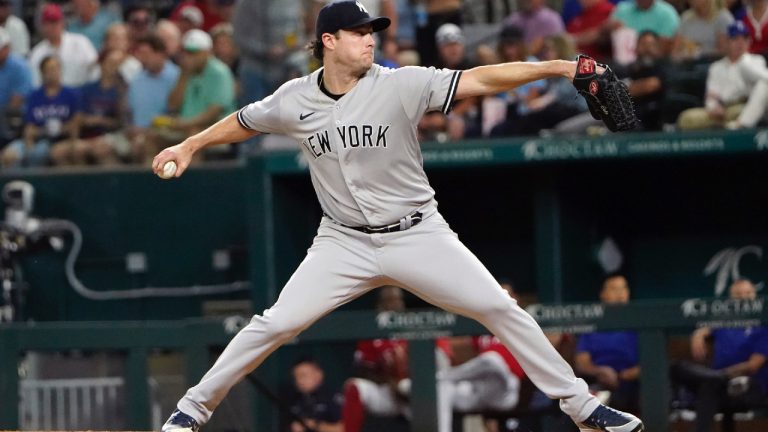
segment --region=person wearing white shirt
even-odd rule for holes
[[[693,108],[683,111],[678,118],[678,127],[682,130],[702,129],[716,127],[725,127],[729,129],[754,128],[764,115],[768,101],[768,70],[764,56],[749,53],[750,38],[748,30],[742,21],[736,21],[728,27],[728,38],[725,57],[715,62],[710,66],[707,77],[705,106],[701,108]]]
[[[12,1],[8,0],[0,0],[0,26],[6,30],[10,37],[11,52],[21,56],[26,56],[30,49],[30,35],[27,27],[23,20],[11,14]]]
[[[91,42],[85,36],[64,31],[65,23],[61,9],[56,3],[43,6],[41,16],[41,31],[44,37],[32,50],[29,57],[29,63],[33,73],[33,85],[37,87],[41,84],[41,77],[39,71],[39,63],[46,57],[54,55],[60,59],[62,68],[62,84],[71,87],[79,87],[86,83],[90,77],[89,70],[97,60],[98,54]]]

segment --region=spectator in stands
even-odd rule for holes
[[[141,63],[129,52],[130,48],[130,43],[128,33],[128,28],[124,23],[115,22],[107,29],[100,57],[102,57],[107,53],[120,52],[122,57],[120,61],[119,70],[120,75],[125,83],[130,83],[142,69]],[[99,64],[94,65],[93,69],[92,80],[96,80],[100,77]]]
[[[735,21],[728,29],[727,53],[725,57],[713,63],[709,68],[706,87],[705,106],[701,108],[693,108],[683,111],[678,118],[678,127],[683,130],[701,129],[724,126],[730,129],[736,129],[746,127],[755,127],[764,115],[768,101],[768,71],[764,56],[749,53],[749,31],[743,22]]]
[[[136,42],[140,39],[154,31],[155,19],[155,15],[153,9],[147,4],[141,3],[137,3],[126,9],[124,13],[124,20],[128,27],[129,44],[129,48],[128,52],[132,54],[135,47]]]
[[[303,21],[298,18],[303,11],[302,4],[299,0],[262,0],[258,2],[242,1],[235,3],[236,10],[233,16],[234,37],[241,50],[240,75],[242,87],[242,104],[262,99],[268,95],[284,80],[291,66],[291,60],[298,55],[305,68],[308,64],[306,54],[302,50],[308,33],[314,34],[314,29],[307,28],[310,20]],[[254,26],[255,21],[260,25]]]
[[[468,69],[470,65],[466,55],[464,34],[459,26],[451,23],[446,23],[438,28],[436,34],[436,42],[438,49],[439,61],[437,66],[441,68],[458,69]]]
[[[546,80],[539,80],[522,85],[506,93],[507,105],[505,120],[492,128],[491,136],[498,137],[514,135],[520,126],[520,118],[530,112],[526,102],[539,97],[546,89]],[[539,61],[536,57],[529,54],[522,29],[514,25],[505,25],[500,34],[498,47],[499,55],[503,62],[527,61],[532,62]]]
[[[234,29],[230,23],[221,23],[213,28],[210,33],[213,43],[213,52],[214,56],[228,66],[233,75],[236,77],[238,76],[239,64],[240,61],[239,50],[233,38]]]
[[[689,60],[701,58],[710,59],[724,55],[727,38],[727,28],[735,20],[729,10],[721,6],[719,0],[689,0],[690,8],[684,12],[681,17],[680,30],[674,42],[673,57],[679,60]]]
[[[639,34],[636,50],[636,60],[627,67],[629,93],[633,98],[636,112],[641,124],[641,129],[649,131],[662,130],[662,114],[666,85],[666,62],[663,58],[660,37],[652,31],[644,31]]]
[[[752,53],[764,55],[768,54],[768,19],[765,18],[768,16],[768,0],[746,0],[745,15],[742,20],[747,27],[751,37],[751,42],[749,50]]]
[[[521,0],[519,4],[519,10],[513,13],[503,21],[505,26],[515,26],[522,29],[524,40],[528,47],[528,52],[534,55],[539,55],[544,43],[544,38],[561,34],[565,31],[565,26],[560,15],[552,9],[546,5],[545,0]]]
[[[673,41],[679,29],[680,21],[678,14],[673,6],[663,0],[628,0],[618,3],[612,14],[612,26],[614,33],[614,37],[625,29],[630,29],[636,34],[624,36],[636,42],[638,34],[650,30],[661,36],[662,50],[662,55],[667,56],[671,53]],[[614,56],[620,55],[614,47]]]
[[[632,412],[637,412],[639,407],[639,385],[638,380],[640,373],[637,333],[630,331],[598,332],[581,335],[576,349],[575,364],[575,371],[582,376],[592,380],[595,390],[611,391],[610,404],[617,409]],[[627,281],[622,275],[610,274],[604,280],[600,294],[600,301],[607,305],[620,305],[629,303],[630,293]]]
[[[515,358],[496,336],[484,335],[467,338],[454,338],[455,350],[465,345],[471,345],[474,356],[467,361],[444,371],[438,374],[438,379],[449,383],[453,410],[466,413],[474,413],[486,411],[505,412],[513,409],[519,404],[521,381],[525,377],[525,373]],[[499,283],[512,297],[516,298],[511,282],[506,281]],[[486,426],[491,430],[499,430],[498,426],[494,420],[486,421]]]
[[[26,56],[30,49],[30,35],[27,27],[24,21],[11,13],[12,0],[0,0],[0,26],[6,30],[10,38],[11,50],[14,53],[21,56]]]
[[[130,84],[128,90],[128,104],[131,121],[128,135],[132,143],[132,160],[139,162],[150,156],[146,149],[147,132],[151,125],[154,118],[167,113],[167,103],[168,97],[176,85],[180,72],[178,67],[168,59],[163,41],[158,35],[150,34],[137,41],[135,54],[144,68]]]
[[[385,67],[392,68],[397,68],[401,66],[398,61],[398,57],[400,50],[397,40],[393,39],[389,39],[385,38],[381,43],[381,56],[376,59],[377,63]]]
[[[586,102],[578,93],[570,80],[562,77],[546,79],[546,87],[541,95],[521,102],[527,107],[527,112],[521,116],[514,130],[514,134],[525,135],[534,135],[545,129],[551,129],[561,122],[578,115],[587,112]],[[575,50],[572,41],[566,34],[546,38],[542,52],[542,60],[573,59],[575,55]]]
[[[416,47],[423,66],[436,66],[438,61],[437,48],[435,38],[436,32],[439,27],[446,23],[452,23],[461,27],[463,19],[461,10],[462,6],[462,0],[424,0],[415,3],[416,37]]]
[[[127,156],[129,152],[129,144],[122,131],[125,114],[125,97],[126,85],[119,73],[119,68],[123,59],[123,51],[114,50],[106,53],[100,59],[101,76],[98,80],[85,85],[81,89],[82,112],[80,118],[80,139],[73,143],[63,142],[55,144],[51,149],[51,160],[54,165],[83,165],[87,164],[112,165],[119,163],[119,156]]]
[[[192,30],[185,35],[182,42],[183,54],[181,65],[181,74],[177,83],[169,98],[169,111],[178,112],[179,116],[174,122],[173,127],[187,135],[192,134],[211,125],[229,111],[233,109],[234,103],[234,83],[232,73],[226,65],[212,55],[213,42],[210,35],[201,30]]]
[[[594,58],[600,61],[606,61],[610,59],[612,54],[611,50],[610,35],[610,17],[615,6],[609,0],[579,0],[581,5],[582,9],[567,25],[567,30],[574,38],[578,51]]]
[[[182,36],[188,31],[194,29],[199,29],[203,26],[204,20],[203,13],[198,7],[193,4],[185,4],[181,8],[173,21],[179,29]]]
[[[482,98],[476,97],[467,99],[457,102],[448,116],[440,112],[428,113],[426,120],[422,119],[424,129],[431,123],[434,132],[438,131],[446,133],[448,140],[458,140],[468,137],[476,137],[480,135],[480,126],[481,114],[479,110]],[[436,33],[436,41],[439,56],[438,67],[459,70],[465,70],[472,67],[467,57],[464,35],[460,27],[451,23],[446,23],[439,27]],[[446,127],[435,130],[435,127],[443,125]]]
[[[67,22],[67,28],[70,32],[86,36],[91,42],[97,51],[101,50],[104,37],[109,26],[120,19],[108,10],[101,8],[100,0],[71,0],[71,5],[74,16]]]
[[[682,361],[671,367],[671,376],[674,382],[686,386],[696,393],[696,423],[695,432],[713,432],[714,428],[714,415],[728,406],[747,408],[765,401],[768,395],[768,327],[730,328],[712,329],[708,327],[700,327],[691,335],[691,353],[695,362]],[[729,298],[737,300],[754,300],[756,296],[756,288],[749,280],[741,279],[733,282],[729,289]],[[704,366],[708,356],[708,342],[711,338],[713,353],[711,367]]]
[[[228,22],[224,19],[231,16],[231,8],[235,2],[228,0],[184,0],[171,12],[171,20],[178,23],[185,12],[186,8],[193,8],[200,12],[201,22],[198,27],[204,31],[208,32],[215,26],[222,22]]]
[[[561,34],[565,32],[565,25],[561,16],[546,4],[546,0],[521,0],[519,3],[519,9],[503,20],[505,25],[512,25],[522,29],[525,42],[528,46],[528,52],[538,57],[544,44],[544,38]]]
[[[227,22],[222,22],[213,28],[210,33],[213,43],[213,55],[228,67],[232,74],[235,81],[235,98],[238,99],[241,93],[241,89],[239,77],[240,53],[233,36],[234,30],[232,25]]]
[[[219,24],[226,23],[231,23],[235,10],[235,6],[236,0],[216,0],[217,9],[217,13],[220,17],[221,21],[213,26],[212,28]]]
[[[725,0],[725,6],[731,13],[735,20],[743,20],[745,16],[746,12],[744,4],[742,0]]]
[[[29,58],[30,66],[33,72],[33,84],[37,86],[41,85],[40,66],[42,59],[52,55],[58,56],[61,68],[61,83],[65,86],[78,87],[89,81],[89,69],[97,60],[98,56],[97,52],[91,43],[85,36],[65,31],[64,17],[58,4],[48,3],[41,10],[41,31],[44,38],[31,50]]]
[[[163,146],[179,142],[185,137],[205,129],[233,110],[235,102],[234,96],[235,86],[233,75],[227,66],[212,55],[213,42],[209,34],[199,29],[192,29],[185,34],[182,41],[181,73],[177,82],[168,99],[168,111],[178,115],[155,119],[155,136],[148,139]],[[222,152],[228,149],[224,146]]]
[[[355,365],[357,378],[350,378],[345,384],[342,418],[346,432],[361,432],[367,413],[382,417],[411,416],[408,401],[410,393],[410,381],[408,367],[407,341],[399,339],[378,339],[359,342],[355,353]],[[378,289],[377,310],[381,313],[402,312],[406,309],[401,289],[393,286],[385,286]],[[444,383],[438,385],[438,425],[440,432],[450,432],[451,414],[450,400]],[[438,373],[449,366],[450,345],[446,339],[438,339],[436,352]]]
[[[44,85],[31,93],[26,104],[25,125],[22,138],[14,141],[3,150],[2,157],[2,166],[6,167],[19,166],[43,166],[48,162],[51,145],[63,140],[73,146],[79,135],[79,119],[80,103],[79,96],[76,90],[62,85],[62,65],[57,56],[48,56],[40,62],[40,71]]]
[[[165,48],[165,52],[170,60],[176,63],[178,63],[181,47],[181,32],[177,25],[171,21],[166,19],[162,19],[157,22],[156,28],[154,33],[163,41]]]
[[[14,117],[19,118],[27,97],[32,88],[31,79],[31,73],[25,59],[21,56],[12,52],[12,46],[9,33],[2,27],[0,27],[0,148],[14,138],[14,134],[9,123],[9,118]]]
[[[344,432],[344,426],[341,420],[341,411],[343,400],[342,395],[329,389],[324,382],[324,371],[317,361],[310,357],[302,357],[294,364],[291,371],[293,380],[292,386],[283,399],[291,413],[282,413],[280,431],[285,432],[310,432],[296,419],[301,419],[304,424],[316,432]]]

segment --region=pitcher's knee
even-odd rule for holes
[[[488,319],[496,319],[505,317],[515,313],[515,308],[519,309],[516,302],[511,299],[500,300],[502,301],[489,302],[481,307],[483,308],[478,311],[481,317]]]
[[[282,339],[289,340],[299,333],[305,327],[305,320],[303,320],[298,317],[280,317],[270,316],[268,313],[263,316],[254,316],[251,322],[251,325],[257,325],[263,327],[263,331],[267,333],[268,337],[272,339]]]

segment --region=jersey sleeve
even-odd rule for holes
[[[264,133],[275,133],[280,134],[283,130],[283,122],[281,116],[281,107],[283,99],[283,86],[274,93],[259,101],[249,104],[237,111],[237,119],[242,127]]]
[[[416,121],[427,111],[440,111],[446,114],[450,111],[462,71],[455,70],[418,67],[402,67],[395,71],[397,90],[401,101],[410,119]]]

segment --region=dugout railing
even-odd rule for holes
[[[223,320],[193,319],[175,322],[150,321],[142,322],[89,322],[6,324],[0,327],[0,392],[3,402],[0,412],[0,429],[14,430],[19,428],[19,357],[26,351],[59,351],[73,349],[112,350],[127,352],[125,371],[128,428],[136,430],[151,429],[150,389],[147,383],[147,356],[153,348],[174,349],[183,351],[188,384],[195,383],[208,368],[208,354],[211,347],[224,345],[247,320],[237,317]],[[580,333],[598,330],[635,329],[639,334],[641,374],[641,407],[648,431],[669,431],[670,389],[667,372],[668,368],[667,339],[670,333],[702,326],[751,326],[768,324],[768,310],[765,306],[765,296],[749,301],[738,301],[723,299],[688,299],[677,301],[638,301],[626,306],[607,306],[595,303],[550,305],[535,304],[526,308],[546,331]],[[413,380],[411,402],[414,415],[411,427],[414,432],[436,432],[434,337],[485,334],[485,329],[475,322],[443,311],[429,309],[387,314],[359,311],[341,311],[323,318],[299,336],[295,343],[305,344],[378,338],[404,338],[410,340],[410,368]],[[252,430],[260,430],[260,420],[257,414]]]

